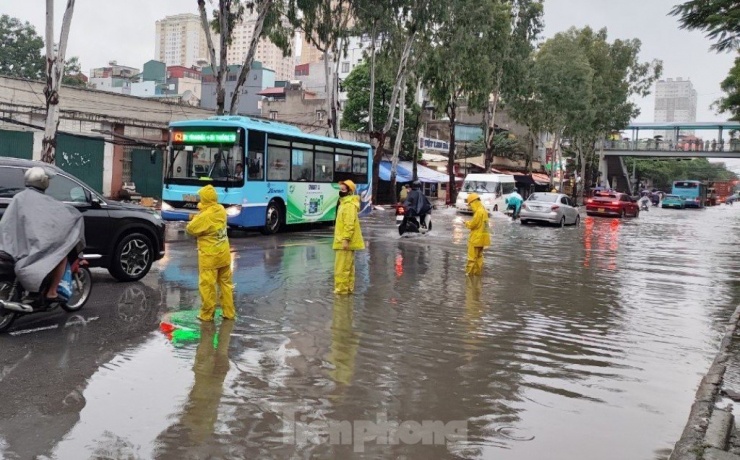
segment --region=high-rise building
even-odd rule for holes
[[[164,63],[168,66],[183,66],[187,67],[198,66],[200,62],[210,62],[206,35],[202,28],[200,16],[188,13],[170,16],[156,22],[155,55],[156,59]],[[213,32],[212,37],[217,57],[218,55],[218,35]]]
[[[684,80],[680,77],[674,79],[670,78],[656,82],[654,122],[696,122],[697,98],[697,93],[690,80]],[[675,131],[670,131],[660,132],[656,131],[655,135],[660,135],[664,136],[664,140],[671,140],[676,141]],[[695,133],[691,130],[681,130],[680,134],[691,135]]]
[[[264,67],[275,71],[275,78],[278,80],[289,80],[293,78],[295,64],[295,60],[292,52],[287,56],[283,56],[283,51],[274,44],[268,38],[262,38],[258,43],[254,58],[255,61],[259,61]],[[229,65],[242,65],[247,55],[252,37],[257,16],[256,10],[251,13],[245,12],[245,16],[241,22],[236,25],[232,33],[232,42],[227,51],[227,61]]]

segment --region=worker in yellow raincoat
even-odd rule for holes
[[[230,248],[227,233],[227,216],[224,207],[217,202],[217,192],[213,186],[208,185],[199,190],[200,201],[198,205],[200,212],[193,217],[186,227],[186,231],[197,238],[199,274],[199,291],[201,296],[202,304],[198,317],[201,321],[213,321],[217,301],[216,286],[220,291],[220,300],[224,319],[234,319],[236,315],[234,306]]]
[[[359,215],[360,204],[359,197],[355,195],[356,185],[350,180],[339,182],[340,188],[339,208],[337,214],[333,247],[335,251],[335,294],[350,294],[354,292],[355,278],[355,251],[365,249],[365,245],[360,228]]]
[[[466,270],[466,274],[471,275],[482,275],[483,263],[483,252],[484,248],[490,246],[489,220],[487,211],[480,201],[480,197],[475,193],[471,193],[467,198],[467,203],[473,211],[473,218],[469,221],[465,222],[466,227],[471,230],[470,236],[468,242],[468,250]]]

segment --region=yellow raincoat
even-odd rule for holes
[[[474,213],[473,218],[469,221],[465,222],[466,227],[472,231],[468,241],[468,250],[466,270],[466,274],[471,275],[481,275],[483,267],[483,252],[484,248],[490,246],[489,220],[487,211],[479,199],[476,199],[469,204]]]
[[[365,246],[360,227],[359,218],[360,201],[358,196],[351,195],[340,198],[335,227],[335,233],[333,247],[335,251],[335,294],[349,294],[354,291],[355,279],[355,262],[354,251],[365,249]],[[348,249],[343,249],[343,241],[348,241]]]
[[[202,301],[202,305],[198,318],[204,321],[212,321],[217,301],[216,286],[219,285],[221,305],[224,319],[235,319],[235,310],[233,298],[233,283],[232,279],[230,247],[227,235],[227,218],[225,208],[217,202],[217,192],[213,186],[209,185],[204,187],[199,191],[200,201],[198,205],[200,212],[187,224],[186,231],[197,238],[199,273],[199,289]]]

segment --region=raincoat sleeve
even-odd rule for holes
[[[356,220],[356,212],[353,206],[347,204],[340,214],[339,217],[341,221],[341,228],[340,239],[343,240],[351,241],[353,235],[355,231]]]
[[[480,213],[476,212],[475,212],[472,219],[469,221],[465,222],[466,227],[471,230],[476,230],[482,228],[484,219],[484,215]]]
[[[187,224],[186,229],[187,233],[193,236],[197,237],[202,235],[208,231],[210,226],[210,223],[206,216],[204,212],[200,212]]]

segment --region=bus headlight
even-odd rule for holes
[[[173,211],[174,209],[172,206],[165,202],[162,202],[161,207],[161,211]]]
[[[238,205],[234,205],[236,206],[231,206],[227,208],[226,209],[227,216],[231,217],[235,217],[241,214],[242,207]]]

